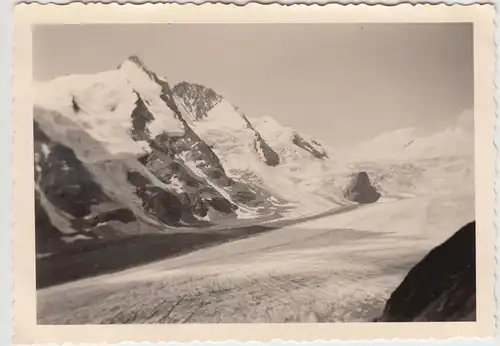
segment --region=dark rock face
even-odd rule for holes
[[[294,133],[292,137],[292,142],[299,147],[307,151],[317,158],[320,159],[328,158],[328,154],[323,150],[319,150],[314,146],[310,143],[305,140],[300,134],[296,133]],[[314,144],[318,147],[319,147],[319,143],[317,143],[313,141],[313,145]]]
[[[72,107],[74,112],[77,113],[80,111],[80,107],[76,101],[74,97],[72,99]]]
[[[90,230],[100,225],[113,221],[118,221],[122,223],[128,223],[133,222],[138,220],[135,215],[129,208],[119,208],[113,210],[107,211],[96,215],[92,217],[88,217],[84,219],[76,219],[72,220],[72,227],[79,231],[84,232]]]
[[[358,173],[353,177],[351,181],[347,187],[344,191],[344,197],[349,200],[354,202],[361,203],[372,203],[377,202],[381,195],[372,185],[368,176],[368,174],[363,171]]]
[[[48,200],[58,208],[75,217],[80,218],[91,214],[91,206],[110,201],[107,195],[105,195],[100,186],[93,179],[89,172],[76,156],[73,150],[57,142],[52,142],[46,134],[41,129],[38,123],[34,121],[35,161],[35,181]]]
[[[170,136],[165,133],[159,135],[153,140],[155,148],[170,156],[180,156],[187,160],[197,162],[197,168],[210,178],[214,179],[220,185],[228,185],[230,181],[218,157],[208,145],[199,137],[197,133],[193,131],[181,114],[175,101],[173,92],[168,82],[161,80],[153,72],[149,71],[148,72],[154,82],[161,86],[162,90],[160,97],[174,113],[178,121],[182,123],[185,133],[181,136]]]
[[[271,166],[277,166],[280,162],[280,158],[279,156],[264,139],[261,135],[255,128],[246,116],[242,113],[240,113],[241,116],[246,123],[248,128],[254,132],[254,148],[257,153],[260,153],[266,165]]]
[[[36,253],[44,253],[53,251],[54,248],[56,248],[62,244],[60,237],[61,234],[59,229],[53,225],[49,216],[46,210],[42,205],[40,198],[40,193],[36,190],[34,191],[35,205],[35,239]]]
[[[230,203],[230,202],[223,198],[217,197],[218,198],[213,198],[208,201],[211,206],[216,210],[219,212],[224,213],[230,213],[237,209],[237,207]]]
[[[224,198],[192,171],[180,160],[176,159],[176,155],[180,154],[193,155],[198,161],[209,177],[224,177],[225,173],[217,156],[191,129],[181,116],[172,97],[168,83],[160,81],[153,73],[149,72],[150,77],[162,83],[164,101],[169,105],[183,124],[186,133],[182,136],[169,136],[163,133],[152,140],[147,126],[154,118],[141,97],[137,95],[136,106],[132,114],[132,138],[137,141],[144,140],[149,142],[153,149],[152,153],[138,159],[157,179],[166,184],[170,184],[174,179],[185,185],[185,191],[177,195],[168,191],[161,192],[159,188],[154,186],[147,178],[146,182],[142,182],[137,191],[145,206],[149,212],[154,214],[159,213],[156,217],[169,225],[177,225],[181,219],[189,223],[194,220],[193,215],[205,217],[209,210],[210,203],[199,197],[201,193],[209,197],[222,199]],[[172,205],[179,208],[179,203],[183,205],[185,210],[172,213],[168,213],[151,200],[164,200],[168,197]],[[155,193],[146,193],[151,191],[155,189]],[[196,148],[195,153],[190,149]]]
[[[193,216],[205,217],[209,211],[210,204],[207,199],[214,198],[220,198],[225,199],[218,192],[199,177],[195,175],[184,165],[176,161],[168,161],[163,159],[153,152],[140,160],[152,174],[162,182],[166,184],[170,184],[175,180],[183,185],[181,192],[173,192],[185,208],[182,219],[188,223],[193,220]],[[233,213],[230,210],[229,214]]]
[[[142,201],[142,207],[154,217],[165,224],[170,225],[177,225],[181,219],[183,211],[182,204],[178,198],[173,194],[156,186],[147,178],[137,172],[132,171],[128,173],[128,179],[130,183],[136,187],[136,194]]]
[[[136,93],[137,99],[135,108],[131,115],[132,121],[131,135],[134,140],[145,140],[150,137],[150,133],[147,126],[150,122],[154,120],[153,116],[149,111],[140,95]]]
[[[269,146],[258,132],[257,131],[255,136],[254,143],[254,147],[256,151],[262,153],[264,160],[265,164],[269,166],[276,166],[280,163],[280,159],[278,154]]]
[[[113,200],[104,192],[102,187],[83,162],[79,160],[75,153],[71,148],[51,139],[36,120],[34,120],[34,141],[35,189],[34,193],[35,203],[36,250],[38,254],[55,253],[67,246],[65,237],[81,236],[85,241],[98,239],[96,231],[109,223],[115,223],[116,230],[109,226],[111,233],[120,234],[123,226],[137,221],[135,214],[128,208]],[[64,224],[54,224],[54,220],[50,219],[55,215]]]
[[[175,94],[182,99],[188,111],[195,116],[195,119],[201,119],[207,117],[207,113],[217,105],[221,101],[222,97],[213,90],[204,86],[197,84],[185,82],[181,82],[172,89]]]
[[[475,221],[464,226],[445,242],[432,250],[414,267],[410,271],[398,288],[393,292],[385,307],[383,314],[377,321],[384,322],[429,322],[452,321],[476,321],[476,267],[475,244]]]

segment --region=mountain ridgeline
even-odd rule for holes
[[[301,170],[310,167],[321,167],[324,176],[330,179],[335,163],[326,146],[295,131],[263,118],[250,119],[213,90],[201,85],[185,82],[173,86],[150,70],[136,57],[130,57],[115,70],[89,75],[73,75],[60,77],[38,86],[34,111],[34,147],[37,250],[38,254],[51,253],[62,244],[163,231],[168,228],[207,227],[217,224],[231,225],[241,220],[269,220],[282,218],[301,206],[317,204],[332,209],[340,204],[314,196],[314,191],[299,188],[307,176]],[[333,189],[326,194],[343,196]],[[317,189],[325,190],[324,184],[320,182]]]

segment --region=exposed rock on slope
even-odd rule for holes
[[[254,133],[254,148],[255,150],[268,166],[277,166],[280,162],[279,156],[264,139],[261,135],[255,128],[249,119],[242,113],[240,113],[241,116],[246,123],[247,124],[247,128],[251,129]]]
[[[373,203],[377,201],[382,196],[375,188],[371,183],[367,173],[363,171],[354,175],[351,180],[349,184],[346,188],[344,192],[344,197],[348,200],[359,203]]]
[[[208,112],[216,106],[222,100],[222,96],[217,94],[216,92],[209,88],[198,84],[185,82],[182,82],[174,86],[173,92],[183,100],[183,103],[187,110],[198,120],[208,116]]]
[[[109,233],[104,228],[110,228],[112,223],[118,228],[110,233],[119,233],[121,229],[126,229],[125,225],[132,223],[132,228],[139,230],[134,212],[126,205],[108,195],[92,173],[87,164],[80,160],[72,149],[57,141],[52,140],[41,128],[40,124],[35,119],[34,126],[35,203],[36,232],[40,239],[37,245],[37,251],[44,252],[54,250],[65,241],[85,240],[94,239]]]
[[[475,229],[475,222],[471,222],[460,229],[449,239],[435,248],[414,267],[410,271],[398,288],[391,295],[385,307],[383,314],[377,321],[384,322],[419,322],[442,321],[476,321],[476,290]]]
[[[66,213],[74,217],[80,218],[88,216],[91,212],[92,206],[111,201],[103,192],[101,188],[92,178],[88,170],[76,156],[73,150],[59,143],[51,141],[47,135],[42,131],[38,123],[35,120],[34,125],[35,171],[35,181],[37,186],[44,194],[46,199]]]
[[[265,162],[268,166],[276,166],[280,163],[280,159],[277,153],[269,146],[258,132],[256,132],[254,142],[254,148],[256,152],[260,154],[263,158]]]
[[[49,253],[53,251],[62,245],[63,241],[61,239],[61,231],[54,226],[47,212],[43,206],[41,201],[40,194],[37,190],[34,191],[35,205],[35,229],[36,251],[38,253]]]
[[[321,146],[319,143],[313,140],[309,142],[304,139],[299,133],[295,132],[292,136],[292,142],[299,147],[307,151],[313,155],[315,157],[321,159],[328,158],[328,156],[326,152]]]

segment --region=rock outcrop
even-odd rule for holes
[[[297,146],[307,151],[313,155],[315,157],[319,159],[323,159],[328,158],[328,154],[326,152],[321,146],[320,144],[313,140],[310,142],[303,138],[303,136],[296,132],[292,134],[292,142]]]
[[[459,230],[449,239],[429,252],[416,266],[412,268],[403,281],[390,297],[381,316],[377,321],[382,322],[431,322],[454,321],[476,321],[476,285],[475,222],[470,222]]]
[[[35,119],[34,124],[34,144],[35,188],[34,192],[35,200],[35,223],[37,239],[37,253],[56,252],[59,247],[64,245],[65,239],[97,239],[96,229],[113,221],[120,230],[125,224],[134,223],[138,220],[132,210],[125,205],[111,198],[104,190],[102,186],[89,169],[88,165],[79,159],[74,150],[60,142],[53,140],[42,129],[39,123]],[[136,224],[133,228],[140,228]]]
[[[42,206],[40,194],[37,190],[34,191],[35,207],[35,239],[36,253],[49,253],[56,249],[62,245],[61,234],[60,230],[55,227],[50,218],[47,212],[43,206]]]
[[[92,178],[89,172],[83,164],[76,156],[73,150],[62,144],[57,142],[51,141],[47,135],[42,131],[38,123],[35,120],[34,125],[35,169],[35,179],[36,183],[49,201],[60,209],[74,217],[84,217],[90,214],[92,206],[102,203],[109,202],[109,198],[103,192],[100,186]]]
[[[193,115],[196,120],[199,120],[207,117],[209,111],[221,101],[222,97],[213,90],[201,85],[193,83],[189,83],[184,81],[177,84],[173,87],[172,91],[183,100],[184,105],[189,112]]]
[[[256,129],[251,122],[242,112],[238,112],[246,123],[247,124],[247,128],[254,132],[254,149],[264,161],[268,166],[277,166],[280,162],[280,157],[272,147],[266,142],[262,136]]]
[[[371,183],[367,173],[365,171],[361,171],[353,176],[350,182],[344,191],[344,197],[348,200],[353,202],[362,203],[372,203],[377,202],[381,195]]]
[[[268,166],[276,166],[280,163],[280,159],[278,154],[269,146],[258,132],[256,132],[255,135],[254,144],[254,148],[256,152],[260,154],[264,161]]]

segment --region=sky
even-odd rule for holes
[[[384,132],[406,127],[415,127],[423,133],[435,132],[453,124],[464,110],[473,109],[473,33],[471,23],[447,23],[443,24],[137,24],[103,25],[56,25],[35,27],[33,38],[33,57],[34,79],[42,81],[66,74],[88,74],[113,69],[129,56],[138,55],[149,68],[167,79],[170,84],[186,81],[202,84],[223,95],[249,117],[270,116],[280,123],[336,146],[348,145],[374,137]]]

